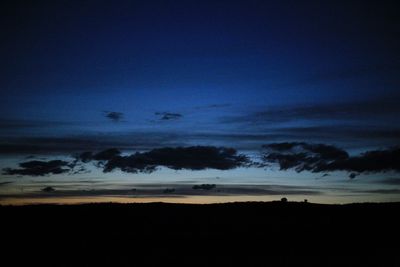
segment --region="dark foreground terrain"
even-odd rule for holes
[[[2,266],[177,266],[319,266],[400,266],[400,220],[399,215],[400,203],[336,205],[321,205],[308,203],[273,202],[269,203],[241,203],[206,205],[155,204],[98,204],[63,206],[45,205],[12,207],[0,205],[1,227],[1,255]]]

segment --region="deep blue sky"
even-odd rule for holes
[[[116,147],[126,151],[140,151],[169,146],[207,145],[232,147],[246,153],[258,153],[262,145],[274,142],[308,142],[335,145],[354,154],[372,149],[382,149],[399,145],[400,83],[400,23],[397,1],[36,1],[3,1],[0,5],[0,20],[2,27],[0,50],[0,144],[2,157],[25,156],[37,153],[67,155],[78,152]]]

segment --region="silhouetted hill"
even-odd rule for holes
[[[308,203],[282,202],[239,203],[200,205],[152,203],[148,204],[101,204],[65,205],[0,206],[2,232],[3,260],[12,262],[16,266],[41,266],[46,265],[61,266],[174,266],[178,265],[193,266],[297,266],[301,264],[308,266],[400,266],[400,261],[398,256],[400,219],[398,215],[400,208],[400,203],[333,205],[325,205]]]

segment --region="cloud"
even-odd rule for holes
[[[181,146],[186,145],[184,136],[169,131],[163,132],[141,131],[143,132],[109,133],[99,134],[95,133],[91,134],[54,137],[6,137],[0,138],[0,154],[53,154],[57,153],[62,154],[67,154],[76,153],[84,151],[97,151],[106,149],[110,147],[115,147],[133,150],[146,150],[158,147],[171,146]]]
[[[124,116],[125,115],[121,112],[109,111],[104,111],[105,117],[109,119],[114,122],[118,122],[122,120]]]
[[[177,113],[161,112],[156,112],[155,115],[159,117],[160,120],[177,120],[182,118],[184,116],[181,114]]]
[[[388,178],[386,179],[377,181],[380,182],[378,183],[389,185],[400,185],[400,178]]]
[[[354,156],[350,157],[347,152],[334,146],[322,144],[311,144],[300,142],[294,142],[290,143],[275,143],[262,146],[266,150],[263,155],[263,160],[268,163],[277,163],[281,170],[295,169],[298,173],[303,171],[320,172],[343,171],[352,172],[349,177],[354,179],[358,173],[379,172],[393,171],[400,172],[400,148],[391,148],[384,150],[380,150],[368,151],[358,156]]]
[[[313,171],[317,172],[324,171],[332,171],[339,170],[356,172],[360,173],[365,172],[380,172],[393,171],[400,172],[400,148],[397,147],[384,150],[380,150],[368,151],[364,153],[359,156],[350,157],[345,159],[340,159],[330,162],[321,162]]]
[[[216,188],[216,185],[214,184],[203,184],[199,185],[194,185],[192,188],[196,190],[211,190]]]
[[[59,160],[43,161],[39,161],[33,160],[35,161],[30,161],[24,162],[19,164],[20,168],[19,169],[5,168],[3,170],[3,174],[8,175],[22,175],[39,176],[43,176],[49,174],[57,174],[66,173],[71,170],[70,163],[65,161]]]
[[[93,155],[89,152],[83,153],[77,158],[84,162],[95,160],[105,160],[103,172],[108,172],[119,169],[125,172],[135,173],[140,172],[151,173],[161,166],[176,170],[186,169],[191,170],[217,169],[222,170],[227,170],[239,167],[249,167],[252,163],[246,155],[237,154],[236,150],[232,148],[205,146],[193,146],[189,147],[168,147],[151,150],[147,152],[139,152],[126,156],[121,156],[119,150],[115,149],[109,149]]]
[[[197,106],[194,108],[200,110],[203,109],[217,109],[230,107],[233,105],[229,103],[224,103],[222,104],[213,104],[201,106]]]
[[[103,168],[102,167],[104,166],[104,162],[106,162],[113,159],[121,154],[121,151],[115,148],[110,148],[112,149],[107,149],[97,153],[95,153],[88,151],[78,154],[72,155],[75,159],[71,164],[71,166],[76,170],[72,173],[74,174],[88,172],[84,165],[80,164],[80,162],[83,163],[87,163],[93,161],[98,161],[97,167]],[[78,169],[74,167],[79,167],[79,169]]]
[[[222,117],[220,121],[222,123],[243,123],[247,124],[296,121],[301,120],[317,120],[334,119],[347,121],[348,120],[360,119],[367,120],[379,117],[391,118],[398,121],[398,115],[400,111],[400,105],[398,105],[399,95],[393,95],[374,99],[351,102],[339,102],[327,104],[326,103],[308,104],[288,106],[281,106],[264,108],[257,111],[242,115],[234,116]]]
[[[400,189],[375,189],[377,190],[372,190],[358,191],[364,193],[368,193],[385,194],[398,194],[400,193]]]
[[[266,151],[263,156],[264,161],[271,163],[278,163],[281,170],[294,169],[299,172],[306,170],[312,171],[322,162],[328,162],[340,159],[344,159],[348,158],[348,153],[345,151],[331,145],[319,144],[310,144],[302,142],[285,142],[283,143],[275,143],[264,145],[263,147]]]
[[[66,122],[50,121],[30,120],[12,119],[8,119],[0,118],[0,129],[3,130],[19,130],[17,129],[25,130],[31,128],[55,127],[59,126],[72,125],[72,123]]]
[[[102,161],[102,160],[105,161],[113,159],[115,157],[119,156],[121,153],[118,149],[114,148],[110,148],[112,149],[107,149],[93,155],[92,158],[93,160]]]
[[[246,185],[219,184],[211,190],[201,188],[193,188],[193,185],[187,184],[150,184],[138,186],[133,189],[131,185],[126,185],[125,187],[117,189],[104,188],[101,184],[95,189],[86,190],[80,189],[63,188],[63,186],[56,183],[52,186],[49,186],[47,181],[43,183],[43,188],[39,191],[30,191],[23,194],[13,193],[1,194],[0,199],[2,198],[47,197],[69,197],[110,196],[145,197],[171,197],[171,193],[175,197],[200,196],[261,196],[304,195],[319,195],[324,194],[323,188],[314,187],[277,185],[268,185],[262,184]],[[48,187],[53,189],[42,190]]]
[[[40,191],[45,192],[52,192],[57,191],[52,187],[48,186],[44,188]]]

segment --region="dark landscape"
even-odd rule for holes
[[[164,266],[236,266],[245,267],[268,266],[355,266],[400,267],[400,0],[375,1],[355,0],[338,1],[306,0],[1,0],[0,8],[0,267],[85,266]]]
[[[156,203],[144,204],[107,204],[56,205],[0,206],[1,221],[2,227],[3,261],[13,263],[6,266],[40,266],[44,265],[59,266],[174,266],[178,265],[193,266],[373,266],[399,266],[399,217],[400,203],[371,203],[340,205],[326,205],[309,203],[277,201],[275,202],[245,202],[201,205]]]

